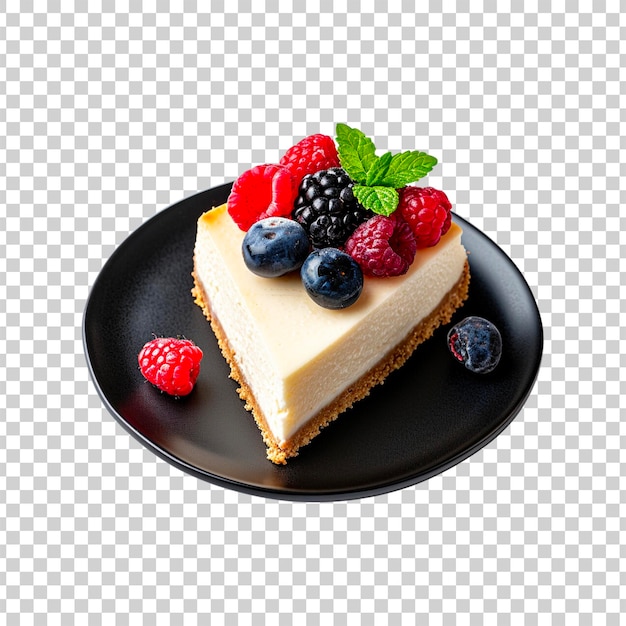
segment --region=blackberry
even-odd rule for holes
[[[355,198],[352,190],[354,183],[342,168],[332,167],[307,175],[302,179],[294,205],[292,217],[304,227],[314,248],[341,247],[359,225],[374,214],[366,209]]]

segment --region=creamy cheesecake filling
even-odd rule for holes
[[[310,419],[381,360],[383,356],[401,342],[420,320],[434,311],[445,294],[452,289],[463,272],[467,256],[461,242],[461,229],[454,224],[437,246],[419,251],[407,274],[400,277],[379,279],[366,277],[363,293],[357,303],[345,310],[333,311],[319,307],[306,295],[298,275],[269,279],[258,277],[247,269],[240,253],[244,235],[228,216],[225,204],[204,214],[199,221],[195,252],[195,273],[209,301],[211,310],[221,326],[241,373],[252,392],[278,445],[283,445]]]

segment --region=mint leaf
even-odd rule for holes
[[[374,142],[359,130],[338,122],[336,126],[337,149],[341,166],[355,183],[353,191],[356,198],[366,209],[387,216],[395,211],[399,202],[398,190],[428,174],[437,163],[437,159],[423,152],[417,151],[408,151],[392,155],[389,151],[378,158]]]
[[[338,153],[342,167],[355,182],[362,184],[366,184],[367,173],[372,166],[378,159],[375,153],[375,145],[366,135],[356,128],[352,128],[344,124],[338,123],[336,126]]]
[[[372,183],[374,184],[392,187],[398,189],[418,180],[430,172],[437,163],[437,159],[423,152],[417,151],[408,151],[400,153],[394,155],[383,177]]]
[[[395,188],[382,186],[373,186],[355,185],[353,188],[354,195],[364,208],[369,209],[378,214],[389,216],[395,211],[399,202],[399,196]]]
[[[367,172],[365,183],[368,186],[374,186],[381,185],[387,173],[393,158],[389,151],[374,161]]]

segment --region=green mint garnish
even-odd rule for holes
[[[400,188],[418,180],[428,174],[437,163],[437,159],[423,152],[417,151],[408,151],[400,153],[394,155],[386,172],[383,180],[378,182],[378,184]]]
[[[373,164],[378,158],[375,153],[376,148],[373,142],[363,133],[357,129],[351,128],[344,124],[337,124],[336,129],[337,134],[338,154],[343,168],[354,181],[361,184],[365,184],[367,173]]]
[[[339,123],[336,128],[339,159],[342,167],[356,184],[353,190],[359,202],[366,208],[376,213],[388,216],[397,208],[399,197],[396,190],[418,180],[430,172],[437,163],[437,159],[423,152],[417,151],[407,151],[392,155],[388,152],[379,157],[375,152],[376,148],[372,140],[358,129]]]
[[[395,188],[383,186],[372,186],[354,185],[353,190],[354,196],[364,207],[384,216],[388,216],[395,211],[399,202],[399,195]]]
[[[368,186],[377,186],[383,184],[393,159],[391,153],[387,152],[373,162],[367,173],[365,184]]]

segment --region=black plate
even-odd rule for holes
[[[154,216],[134,232],[110,257],[93,285],[83,317],[83,340],[91,375],[104,404],[118,422],[151,451],[185,472],[219,485],[255,495],[294,500],[337,500],[375,495],[406,487],[438,474],[472,455],[501,433],[520,411],[534,384],[541,361],[543,338],[541,320],[532,294],[517,268],[499,247],[465,220],[453,217],[464,228],[463,241],[470,254],[471,275],[470,298],[452,323],[472,314],[487,317],[500,328],[505,350],[497,370],[485,376],[469,373],[451,357],[446,346],[447,327],[438,329],[433,338],[418,348],[406,365],[329,427],[285,466],[276,466],[266,459],[264,444],[251,415],[244,410],[207,320],[192,299],[192,256],[198,216],[207,209],[225,202],[232,184],[228,183],[187,198]],[[160,393],[144,381],[137,367],[137,353],[154,334],[164,336],[185,335],[200,346],[205,353],[196,389],[180,401]]]

